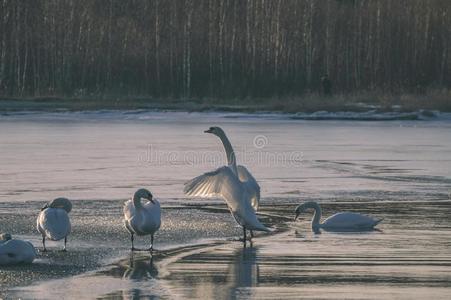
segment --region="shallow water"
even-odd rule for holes
[[[423,299],[428,296],[434,299],[448,299],[451,288],[451,242],[447,238],[451,233],[451,225],[447,217],[451,212],[451,202],[418,203],[409,207],[403,203],[381,202],[365,205],[364,209],[357,203],[347,204],[345,208],[385,218],[378,231],[359,233],[311,233],[308,215],[300,221],[283,223],[276,218],[263,220],[279,227],[279,232],[269,236],[265,235],[255,238],[253,244],[243,247],[242,243],[223,241],[198,246],[184,247],[156,253],[152,260],[147,254],[139,253],[132,255],[99,271],[81,276],[47,282],[26,288],[17,289],[11,295],[27,299],[59,299],[70,293],[80,299],[94,298],[115,299],[160,298],[165,299],[352,299]],[[323,206],[327,214],[344,206],[339,202]],[[292,206],[277,206],[279,214],[289,214]]]
[[[439,227],[435,221],[427,218],[416,218],[416,222],[395,223],[390,220],[396,217],[395,210],[399,209],[412,217],[413,213],[400,206],[384,205],[380,207],[374,207],[373,213],[383,216],[387,221],[381,226],[381,231],[350,234],[328,233],[314,234],[309,231],[307,223],[299,225],[290,224],[291,229],[287,232],[265,239],[255,241],[253,246],[243,247],[237,244],[216,247],[184,257],[168,266],[167,275],[163,280],[176,297],[186,299],[202,297],[207,299],[297,299],[301,298],[334,299],[342,298],[349,299],[415,298],[420,299],[426,296],[436,299],[448,299],[451,286],[451,263],[450,242],[443,238],[451,234],[451,227]],[[434,216],[438,213],[442,218],[451,212],[451,205],[447,204],[420,210]],[[421,221],[427,228],[416,228]]]
[[[451,135],[451,122],[445,120],[372,122],[288,120],[282,117],[223,114],[139,112],[98,112],[0,116],[0,228],[40,246],[40,239],[34,228],[34,220],[42,203],[60,195],[74,200],[73,231],[68,244],[71,255],[66,257],[56,251],[61,245],[57,243],[49,244],[55,250],[39,258],[32,268],[19,267],[0,270],[1,289],[103,268],[101,272],[42,283],[8,292],[23,298],[61,298],[63,292],[78,298],[136,298],[140,297],[189,298],[278,298],[360,299],[445,297],[450,294],[451,244],[448,240],[451,232]],[[255,238],[253,246],[243,249],[240,243],[228,240],[241,234],[220,200],[187,199],[182,192],[185,180],[225,164],[225,157],[218,139],[202,132],[212,125],[222,126],[229,135],[240,163],[248,167],[262,186],[263,214],[292,217],[293,204],[315,199],[323,204],[325,217],[339,211],[349,210],[384,218],[379,232],[356,234],[323,233],[317,236],[310,231],[307,215],[295,224],[283,218],[264,218],[267,223],[283,231],[272,236]],[[164,206],[163,226],[156,238],[162,252],[150,263],[146,257],[128,258],[129,241],[121,220],[121,205],[139,187],[148,187]],[[191,249],[184,246],[193,243],[215,244]],[[138,242],[144,247],[148,241],[144,238]],[[207,204],[214,205],[210,210],[200,206]],[[176,253],[171,252],[174,247],[182,250]]]

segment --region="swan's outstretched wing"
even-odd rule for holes
[[[246,187],[246,188],[251,196],[251,204],[255,211],[257,211],[259,206],[260,198],[260,186],[252,175],[247,169],[247,168],[241,165],[237,166],[238,175],[240,180]]]
[[[190,196],[209,197],[222,196],[231,210],[235,211],[240,206],[239,199],[242,199],[244,192],[242,184],[237,177],[229,167],[223,166],[214,171],[203,174],[185,183],[184,193]]]
[[[206,173],[193,179],[185,184],[184,192],[188,195],[204,197],[221,196],[226,202],[236,221],[247,229],[252,230],[269,231],[258,219],[251,205],[251,199],[246,187],[238,178],[229,167],[225,166],[212,172]]]

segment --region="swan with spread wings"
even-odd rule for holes
[[[220,196],[224,199],[232,215],[238,224],[243,227],[243,241],[246,241],[246,230],[251,230],[251,236],[253,230],[270,232],[270,230],[261,223],[256,216],[256,212],[259,206],[260,196],[260,187],[255,179],[247,169],[243,166],[236,164],[236,157],[231,144],[223,130],[219,127],[211,127],[204,133],[210,133],[219,137],[222,142],[226,152],[228,165],[219,168],[212,172],[208,172],[193,179],[185,184],[184,192],[189,196],[208,197]]]

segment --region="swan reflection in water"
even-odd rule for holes
[[[198,284],[194,287],[195,291],[193,291],[194,295],[183,295],[186,296],[197,296],[200,294],[206,298],[229,299],[237,299],[251,293],[251,289],[258,286],[260,282],[260,271],[257,256],[258,252],[258,248],[252,246],[248,247],[241,247],[233,250],[233,252],[225,254],[221,257],[216,257],[218,262],[212,264],[218,266],[217,263],[224,263],[225,272],[221,273],[220,269],[215,272],[210,270],[205,270],[204,274],[196,274],[199,279]],[[202,266],[203,269],[213,268],[208,266],[208,256]],[[224,282],[219,285],[218,282]]]
[[[136,258],[134,254],[131,253],[128,265],[125,265],[125,269],[122,277],[123,279],[140,280],[152,279],[158,277],[158,270],[153,261],[153,257],[144,256]]]
[[[260,276],[258,258],[259,248],[251,246],[249,247],[236,247],[239,245],[227,245],[186,256],[168,266],[170,280],[166,282],[169,290],[176,290],[180,298],[195,299],[235,299],[249,292],[260,283]]]
[[[229,245],[222,248],[217,248],[188,255],[166,266],[164,271],[159,274],[158,265],[158,257],[156,257],[155,265],[153,259],[149,256],[131,253],[130,258],[108,271],[108,275],[129,282],[126,287],[122,287],[104,296],[108,298],[127,299],[159,298],[171,295],[175,291],[180,298],[227,299],[235,299],[251,292],[251,289],[258,286],[261,281],[258,260],[259,247],[242,247],[236,248]]]
[[[257,263],[257,248],[250,246],[252,247],[246,247],[240,248],[235,251],[233,255],[233,261],[229,268],[228,276],[231,283],[231,287],[230,291],[232,295],[237,288],[244,287],[252,287],[257,285],[259,281],[259,266]]]
[[[107,271],[107,276],[111,276],[117,279],[121,279],[122,282],[128,282],[123,286],[120,282],[112,288],[112,292],[105,294],[99,298],[114,299],[121,299],[125,300],[132,299],[158,299],[165,294],[159,283],[157,278],[159,273],[157,267],[154,263],[154,258],[151,256],[132,253],[131,252],[129,258],[123,261],[113,268]]]

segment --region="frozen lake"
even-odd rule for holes
[[[0,271],[0,282],[11,285],[10,277],[30,276],[30,280],[20,281],[19,285],[34,283],[32,287],[14,290],[14,298],[59,298],[70,295],[81,299],[94,297],[127,299],[136,297],[246,299],[277,298],[360,299],[423,298],[446,299],[450,292],[451,244],[448,237],[451,233],[451,122],[446,120],[424,121],[319,121],[291,120],[281,115],[253,115],[208,113],[118,112],[104,111],[89,113],[64,113],[20,114],[0,116],[0,228],[27,239],[39,246],[40,238],[33,227],[39,206],[46,201],[62,195],[74,200],[73,221],[74,229],[69,241],[70,262],[64,255],[50,253],[35,262],[31,271],[12,268]],[[202,132],[210,126],[220,126],[226,131],[237,153],[238,163],[248,167],[262,187],[263,221],[280,231],[276,234],[257,238],[252,247],[244,248],[239,243],[228,240],[241,234],[220,200],[188,199],[183,194],[183,182],[226,163],[220,140]],[[178,253],[164,252],[151,263],[144,258],[128,258],[128,237],[121,222],[121,204],[139,187],[148,187],[164,206],[163,225],[157,236],[157,248],[179,247]],[[295,205],[307,200],[322,202],[325,217],[339,211],[355,211],[383,218],[379,231],[357,234],[312,233],[309,226],[310,214],[303,215],[298,223],[291,222]],[[102,269],[91,274],[54,281],[39,281],[82,273],[84,269],[75,269],[84,263],[88,271]],[[202,242],[212,245],[188,249],[184,246]],[[63,269],[61,274],[51,268],[55,262]]]
[[[400,121],[380,122],[287,120],[281,117],[230,114],[138,112],[125,113],[113,112],[15,115],[0,117],[0,156],[2,164],[0,172],[0,200],[9,202],[43,200],[63,195],[73,199],[126,199],[138,186],[150,187],[157,196],[168,201],[186,202],[182,189],[184,182],[199,174],[225,164],[225,157],[219,139],[202,132],[213,124],[224,128],[235,148],[239,162],[249,168],[262,186],[263,202],[311,199],[338,201],[416,201],[448,199],[451,185],[451,121]]]

